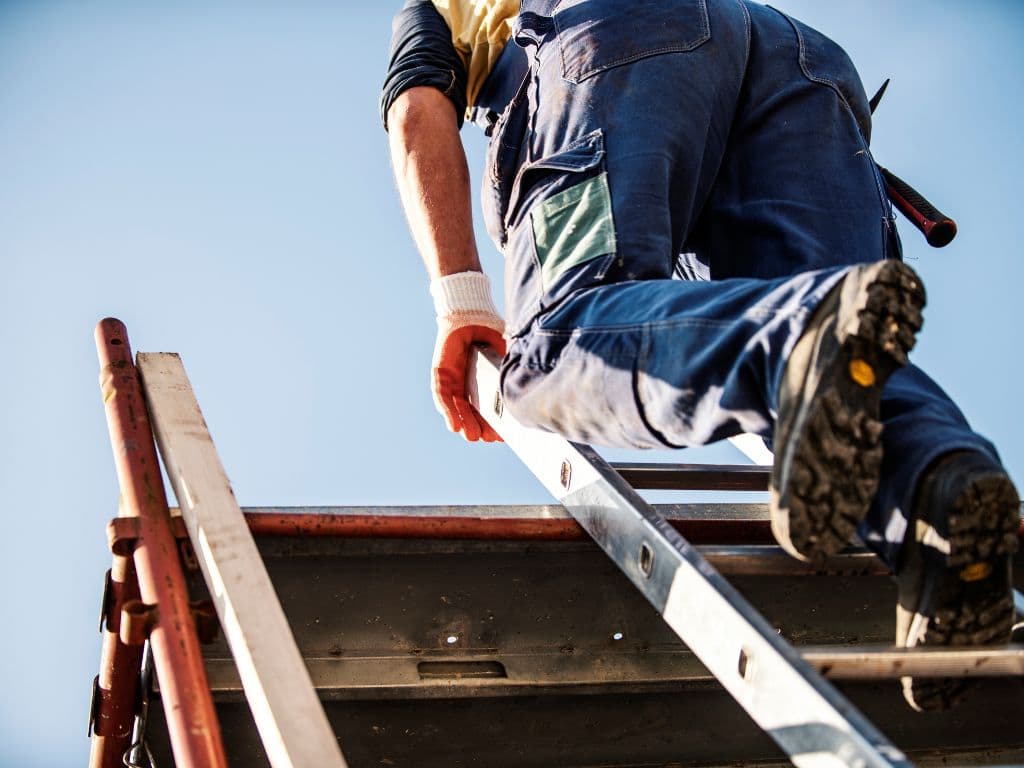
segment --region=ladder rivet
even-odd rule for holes
[[[562,486],[567,490],[570,488],[572,468],[568,460],[563,460],[560,471],[560,481]]]
[[[750,677],[753,672],[753,668],[752,661],[747,653],[746,649],[741,649],[739,655],[737,671],[742,678],[749,681]]]
[[[650,578],[653,570],[654,551],[648,543],[644,542],[641,545],[639,556],[639,567],[641,571],[646,578]]]

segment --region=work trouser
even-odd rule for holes
[[[514,37],[531,59],[528,79],[495,125],[489,149],[484,199],[488,228],[506,253],[506,307],[510,346],[502,370],[502,390],[512,413],[521,421],[577,440],[606,446],[654,448],[696,446],[747,431],[770,439],[777,414],[780,383],[786,360],[814,308],[853,264],[901,256],[891,208],[869,148],[870,114],[862,84],[845,52],[825,36],[771,8],[743,0],[693,0],[546,2],[524,1]],[[882,396],[884,462],[877,498],[859,533],[888,562],[895,565],[918,477],[939,454],[960,448],[995,454],[992,444],[973,432],[949,397],[919,369],[910,365],[892,376]]]

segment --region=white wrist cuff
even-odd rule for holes
[[[480,272],[468,271],[433,279],[430,284],[430,292],[434,302],[435,311],[438,319],[456,312],[482,312],[499,316],[492,299],[490,282],[487,276]]]

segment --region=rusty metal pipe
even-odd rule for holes
[[[228,766],[190,608],[187,589],[172,528],[152,431],[124,325],[118,319],[106,318],[97,325],[95,337],[100,363],[100,383],[121,493],[120,516],[138,517],[138,537],[132,554],[142,602],[156,606],[157,616],[149,637],[176,764],[196,768]]]
[[[344,515],[306,513],[261,513],[245,513],[246,522],[254,536],[367,538],[583,541],[590,538],[575,520],[570,518],[509,518],[425,517],[399,515],[377,516],[372,514]],[[694,544],[774,544],[768,520],[676,520],[667,521]]]
[[[298,512],[245,512],[245,519],[252,534],[257,537],[314,537],[410,539],[571,541],[584,541],[590,538],[575,519],[567,518],[483,517],[308,513]],[[732,519],[670,519],[666,520],[691,543],[701,545],[769,545],[775,542],[768,520]],[[1024,542],[1024,518],[1017,533]]]
[[[138,600],[139,592],[134,565],[129,557],[115,554],[107,586],[103,616],[103,638],[101,650],[100,672],[97,678],[91,723],[92,737],[89,762],[89,768],[123,768],[123,756],[130,746],[135,707],[139,684],[142,653],[142,647],[126,645],[119,640],[121,606],[125,601]]]

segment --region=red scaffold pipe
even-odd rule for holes
[[[568,517],[479,517],[465,516],[381,515],[370,512],[337,514],[298,512],[247,511],[244,518],[252,534],[257,537],[333,537],[340,538],[488,540],[584,541],[590,537],[575,519]],[[668,523],[683,535],[693,545],[770,545],[775,543],[768,520],[734,519],[691,519],[667,518]],[[1017,532],[1024,544],[1024,517]]]
[[[174,536],[148,414],[132,357],[125,326],[118,319],[106,318],[97,325],[95,336],[100,364],[100,383],[121,493],[120,516],[138,517],[138,537],[132,553],[142,601],[154,607],[156,612],[149,638],[176,765],[192,768],[226,768],[227,762],[189,603],[187,589]]]
[[[494,518],[424,517],[400,515],[346,514],[248,512],[244,517],[253,536],[428,539],[573,541],[589,540],[589,536],[575,519],[569,518]],[[767,520],[727,520],[668,520],[692,544],[774,544]]]
[[[91,726],[92,741],[90,751],[89,768],[124,768],[123,757],[130,747],[142,658],[142,645],[126,645],[119,638],[120,616],[121,607],[126,601],[137,600],[139,596],[136,574],[131,558],[115,554],[108,578],[104,609],[100,670],[96,679]]]

